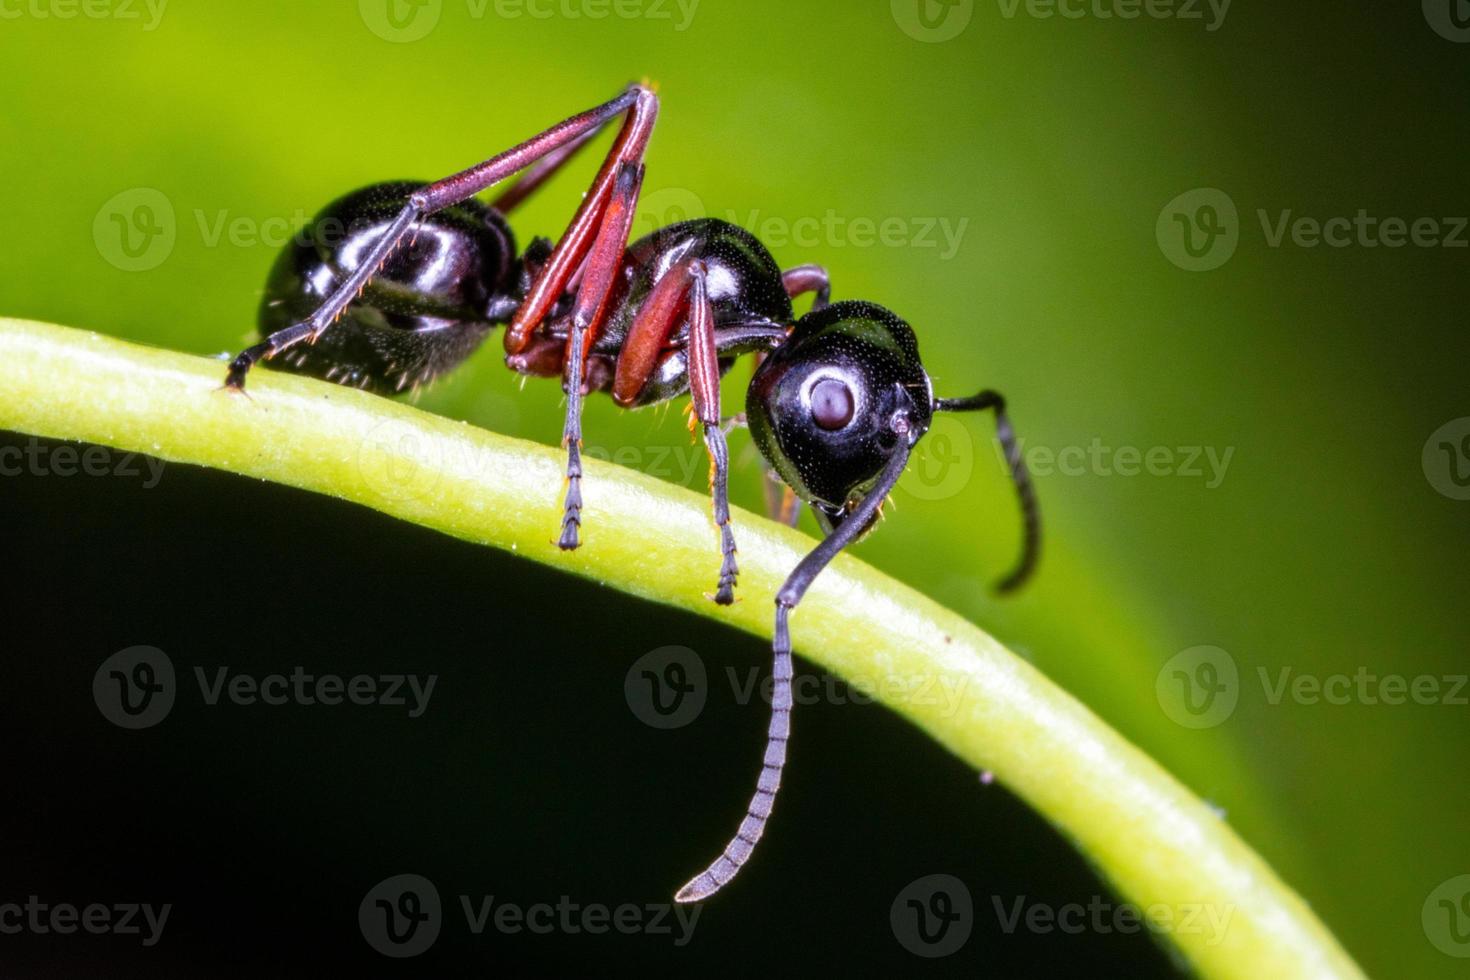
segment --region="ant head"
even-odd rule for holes
[[[746,414],[755,443],[779,476],[816,509],[820,521],[830,529],[841,523],[849,508],[870,490],[888,462],[899,452],[905,453],[930,425],[934,404],[931,382],[920,361],[912,328],[890,311],[869,302],[846,301],[810,313],[800,319],[786,340],[766,357],[755,374],[748,392]]]

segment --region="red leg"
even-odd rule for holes
[[[568,142],[564,146],[552,151],[528,169],[512,184],[492,201],[492,206],[503,215],[507,215],[528,198],[572,159],[601,132],[601,127],[589,129],[582,135]]]
[[[639,310],[618,355],[611,395],[616,403],[625,408],[634,404],[665,350],[669,339],[686,314],[691,283],[690,268],[693,260],[686,260],[671,267],[656,283]]]
[[[823,266],[815,264],[807,264],[790,269],[783,273],[783,284],[788,294],[792,299],[809,292],[816,293],[812,307],[813,311],[820,310],[829,305],[831,288],[828,272]]]
[[[640,156],[658,103],[652,92],[642,85],[631,87],[615,99],[566,120],[536,136],[476,166],[429,185],[414,195],[352,274],[328,298],[306,321],[287,327],[240,354],[231,364],[225,385],[242,390],[247,372],[259,359],[271,357],[304,340],[313,341],[335,321],[385,263],[418,220],[424,216],[474,196],[544,158],[578,145],[611,119],[629,112],[629,120],[596,186],[583,205],[584,211],[600,187],[606,196],[605,175],[611,175],[611,165],[621,149],[633,144]],[[641,133],[641,143],[628,139]]]
[[[658,100],[651,90],[640,87],[623,128],[589,191],[506,331],[504,344],[508,354],[517,354],[528,344],[535,329],[565,291],[573,276],[586,260],[601,226],[622,166],[641,164],[658,111]]]
[[[568,450],[567,485],[559,546],[565,551],[578,548],[581,517],[581,407],[587,354],[604,321],[615,278],[620,270],[643,176],[643,164],[624,163],[618,168],[616,185],[603,213],[599,232],[585,263],[583,275],[571,316],[566,345],[564,387],[567,394],[567,405],[562,443]]]
[[[626,406],[634,402],[665,351],[666,343],[687,315],[689,325],[687,350],[693,422],[703,424],[704,439],[711,461],[711,487],[714,517],[721,539],[722,563],[714,601],[726,605],[733,602],[738,569],[728,501],[729,450],[721,423],[720,402],[720,375],[714,313],[707,294],[706,267],[702,261],[686,260],[670,268],[659,280],[637,314],[619,355],[612,389],[615,400]]]
[[[688,362],[693,415],[703,426],[705,443],[711,460],[711,486],[715,522],[721,536],[722,564],[715,602],[727,606],[734,601],[733,589],[738,575],[735,543],[731,529],[728,496],[729,452],[721,422],[720,377],[713,313],[706,289],[706,270],[703,262],[695,262],[690,267],[691,285],[689,304]]]

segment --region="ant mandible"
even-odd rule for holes
[[[269,277],[258,320],[263,341],[240,353],[230,365],[225,386],[240,391],[254,363],[279,356],[286,369],[391,395],[427,382],[465,361],[496,325],[506,323],[506,364],[522,375],[563,378],[567,477],[559,547],[576,549],[582,517],[581,411],[584,394],[605,390],[625,409],[667,401],[687,391],[710,458],[713,513],[722,547],[715,603],[732,603],[738,570],[728,503],[729,454],[720,412],[720,378],[741,354],[759,360],[747,393],[745,417],[756,445],[785,489],[767,506],[793,525],[802,500],[810,505],[826,537],[799,563],[776,595],[772,711],[758,786],[735,836],[718,859],[677,892],[677,902],[701,901],[727,883],[747,861],[769,818],[786,757],[793,677],[788,618],[820,571],[844,548],[869,530],[935,413],[992,410],[1024,516],[1023,556],[997,588],[1010,591],[1028,578],[1040,554],[1040,522],[1035,497],[1000,395],[988,390],[967,398],[935,398],[911,326],[884,307],[861,301],[831,302],[827,272],[815,264],[781,271],[766,248],[748,231],[715,218],[683,221],[628,244],[659,99],[648,85],[637,85],[470,169],[430,184],[396,182],[370,186],[331,203],[279,257]],[[505,218],[611,120],[625,116],[622,129],[559,243],[536,239],[520,254]],[[523,170],[523,176],[488,206],[473,197]],[[815,293],[811,311],[797,319],[792,299]]]

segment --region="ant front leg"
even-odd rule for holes
[[[425,216],[465,200],[540,161],[530,174],[505,195],[507,206],[514,206],[605,124],[620,115],[629,115],[624,129],[577,214],[573,228],[587,215],[585,236],[589,241],[610,196],[615,166],[631,151],[640,157],[656,114],[657,98],[647,86],[635,85],[607,103],[569,118],[534,137],[471,168],[428,185],[413,196],[358,265],[307,320],[288,326],[241,353],[230,365],[225,387],[242,391],[248,371],[257,363],[304,341],[314,341],[336,321],[393,254],[415,224]],[[541,279],[546,281],[548,269],[543,269]],[[563,278],[556,288],[566,285]]]

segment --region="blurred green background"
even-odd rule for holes
[[[904,485],[896,511],[859,554],[994,631],[1209,799],[1309,902],[1371,975],[1424,977],[1464,974],[1427,936],[1420,912],[1433,889],[1470,868],[1464,778],[1470,711],[1464,704],[1372,704],[1358,689],[1340,706],[1271,692],[1282,677],[1465,675],[1465,551],[1470,512],[1438,447],[1440,427],[1466,415],[1465,245],[1391,247],[1355,237],[1341,247],[1272,238],[1282,218],[1434,218],[1443,237],[1470,208],[1465,190],[1467,46],[1419,5],[1246,4],[1186,17],[1065,17],[1003,2],[911,3],[699,0],[603,7],[579,1],[400,4],[392,23],[379,3],[168,3],[159,16],[140,3],[97,18],[43,1],[7,4],[0,28],[1,311],[205,354],[237,350],[248,340],[264,275],[284,237],[336,194],[383,178],[443,176],[648,76],[660,85],[664,108],[650,154],[641,229],[699,212],[738,221],[765,239],[783,266],[816,260],[831,269],[836,296],[883,302],[915,324],[926,363],[945,395],[999,387],[1035,465],[1048,536],[1042,575],[1021,597],[999,601],[986,588],[1013,557],[1020,525],[984,419],[938,428]],[[427,409],[545,443],[559,435],[561,392],[504,371],[496,337],[465,368],[421,397]],[[625,413],[596,398],[584,424],[593,451],[698,487],[705,468],[676,411]],[[1223,709],[1192,716],[1175,697],[1177,654],[1205,644],[1223,649]],[[596,162],[589,155],[514,218],[521,237],[560,232]],[[735,436],[737,503],[759,509],[758,467],[746,435]],[[1184,223],[1204,242],[1210,213],[1227,232],[1197,261],[1184,250]],[[726,411],[738,408],[742,368],[726,387]],[[142,253],[123,251],[118,215]],[[1186,653],[1183,676],[1207,680]]]

